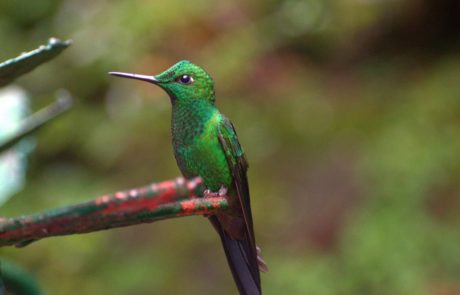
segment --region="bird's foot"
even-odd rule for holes
[[[211,190],[207,189],[204,191],[203,196],[205,198],[222,197],[226,196],[228,190],[224,186],[220,186],[222,187],[216,192],[212,192]],[[209,215],[208,214],[204,214],[204,217],[209,217]]]
[[[228,190],[224,186],[220,186],[222,187],[217,191],[219,192],[213,192],[208,189],[207,188],[204,192],[204,196],[205,198],[214,197],[221,197],[226,196]]]

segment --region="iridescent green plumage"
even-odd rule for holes
[[[198,175],[202,177],[207,187],[212,191],[216,191],[222,186],[227,187],[231,187],[232,181],[231,173],[229,168],[224,150],[222,148],[218,139],[218,127],[224,119],[218,110],[207,102],[200,100],[191,100],[189,101],[176,101],[174,104],[172,118],[172,134],[174,151],[176,159],[180,169],[185,177],[193,177]]]
[[[205,184],[210,191],[216,192],[222,188],[228,189],[227,194],[229,201],[230,210],[213,216],[208,217],[220,235],[232,272],[241,294],[260,294],[260,278],[258,264],[264,267],[258,260],[253,228],[249,197],[249,189],[246,174],[248,166],[233,125],[214,105],[215,99],[214,83],[211,77],[201,68],[187,61],[181,61],[159,75],[149,76],[121,73],[111,73],[119,76],[143,80],[153,83],[161,87],[169,94],[173,108],[172,115],[172,137],[175,157],[182,174],[188,178],[201,176]]]

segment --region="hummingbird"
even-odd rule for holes
[[[173,150],[178,167],[185,178],[202,177],[206,189],[203,196],[227,196],[229,206],[228,210],[207,216],[219,235],[234,279],[240,294],[245,295],[261,294],[261,288],[260,271],[267,271],[267,267],[260,255],[260,249],[256,246],[250,202],[249,187],[247,177],[248,163],[244,152],[240,144],[234,127],[231,121],[221,113],[215,105],[216,96],[213,79],[205,70],[187,60],[182,60],[158,75],[144,75],[120,72],[108,72],[112,75],[149,82],[160,87],[169,95],[172,106],[172,118],[171,125]]]

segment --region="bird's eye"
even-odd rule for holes
[[[189,75],[185,74],[180,76],[175,80],[178,82],[182,84],[186,84],[187,85],[193,83],[194,81],[193,77]]]

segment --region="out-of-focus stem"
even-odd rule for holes
[[[33,133],[52,120],[57,117],[61,114],[70,109],[72,102],[72,97],[67,93],[61,93],[55,102],[33,114],[27,118],[21,123],[18,131],[13,135],[9,138],[0,143],[0,153],[10,148],[22,139],[27,136]]]

